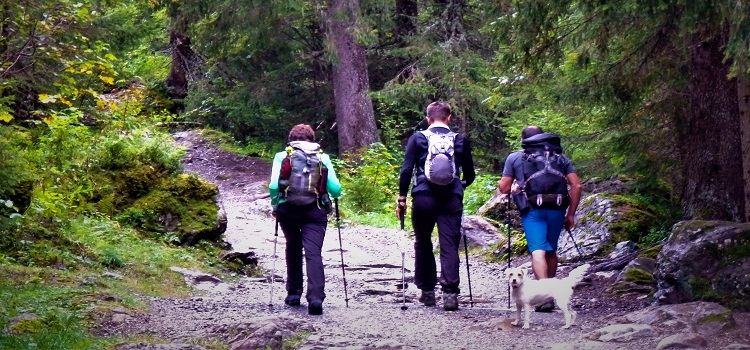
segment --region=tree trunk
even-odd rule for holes
[[[686,151],[684,161],[686,165],[685,188],[683,201],[684,215],[689,219],[743,221],[745,214],[745,188],[743,180],[742,150],[740,146],[740,124],[737,81],[727,78],[731,62],[723,62],[723,50],[727,42],[726,30],[715,36],[704,30],[693,34],[691,38],[689,70],[689,90],[690,106],[686,133],[683,142]]]
[[[323,10],[323,17],[327,27],[328,40],[333,44],[335,56],[332,68],[335,107],[339,146],[340,154],[352,153],[379,140],[372,102],[369,96],[369,80],[364,49],[355,39],[352,34],[356,31],[360,7],[358,0],[328,0],[328,8]]]
[[[190,46],[190,39],[176,30],[170,30],[170,40],[169,45],[171,53],[171,64],[170,71],[165,82],[168,88],[169,97],[173,99],[181,99],[187,97],[188,81],[187,77],[189,64],[188,59],[192,53]]]
[[[415,34],[416,30],[416,20],[418,13],[418,6],[415,0],[396,0],[396,14],[397,12],[396,23],[397,28],[396,32],[399,40],[403,40],[403,38]]]
[[[741,136],[741,147],[743,159],[743,183],[746,185],[744,191],[744,201],[745,211],[744,222],[750,222],[750,186],[746,184],[750,183],[750,77],[746,74],[740,73],[737,79],[737,84],[739,108]]]

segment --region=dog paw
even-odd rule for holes
[[[518,321],[514,321],[510,323],[514,326],[518,326],[520,322]]]
[[[568,329],[572,326],[569,324],[567,324],[563,326],[562,325],[561,329]]]
[[[529,324],[526,324],[521,328],[525,329],[529,329],[530,328]]]

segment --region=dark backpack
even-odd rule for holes
[[[428,149],[425,164],[423,171],[426,178],[429,182],[439,185],[448,185],[457,177],[455,161],[454,142],[457,133],[449,131],[450,132],[442,134],[433,132],[428,129],[420,132],[428,139]]]
[[[522,140],[522,165],[524,180],[522,189],[525,193],[530,205],[537,207],[554,208],[566,208],[569,204],[569,199],[564,158],[559,136],[551,133],[542,133]]]
[[[324,193],[327,198],[326,186],[327,170],[322,164],[319,156],[322,152],[318,144],[309,142],[299,141],[292,141],[286,149],[288,155],[282,162],[279,180],[280,197],[292,204],[301,205],[305,205],[313,203],[320,199]]]

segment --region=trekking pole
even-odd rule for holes
[[[405,302],[406,300],[405,293],[406,288],[405,279],[405,250],[403,246],[401,248],[402,264],[401,268],[402,272],[402,302],[401,311],[409,309]],[[399,203],[399,210],[400,226],[402,233],[405,229],[404,220],[405,222],[405,206],[401,206]]]
[[[274,240],[274,246],[272,260],[272,268],[269,280],[270,294],[268,307],[273,307],[273,297],[274,287],[273,283],[275,282],[275,268],[277,257],[277,244],[279,224],[277,217],[275,221]]]
[[[507,270],[511,269],[511,257],[512,253],[511,248],[511,231],[510,208],[510,204],[511,196],[508,192],[507,198],[506,217],[507,235],[508,245]],[[508,307],[510,310],[511,300],[511,288],[509,282],[507,287],[508,291]]]
[[[338,202],[338,198],[334,198],[334,201],[336,209],[336,225],[338,229],[338,233],[340,246],[341,266],[344,286],[345,298],[346,307],[348,308],[348,300],[349,302],[347,287],[347,283],[345,273],[345,269],[343,251],[341,235],[340,222],[339,207]]]
[[[565,229],[568,233],[571,240],[579,255],[579,259],[582,261],[584,258],[584,257],[578,245],[575,240],[574,236],[572,234],[571,230],[566,226],[565,225]]]
[[[470,304],[471,307],[473,307],[473,299],[471,283],[470,272],[469,264],[468,247],[468,241],[466,235],[465,230],[463,227],[461,228],[463,235],[465,252],[466,262],[467,276],[469,288]]]

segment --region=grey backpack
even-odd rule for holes
[[[454,140],[457,133],[450,131],[447,133],[441,134],[433,132],[428,129],[420,132],[428,139],[428,149],[424,169],[424,175],[429,182],[439,185],[448,185],[457,177],[454,150]]]
[[[322,165],[319,156],[321,152],[319,145],[316,143],[301,141],[293,141],[287,148],[287,156],[282,162],[279,184],[281,197],[290,203],[300,205],[305,205],[313,203],[321,196],[319,189],[321,183],[322,173]]]

